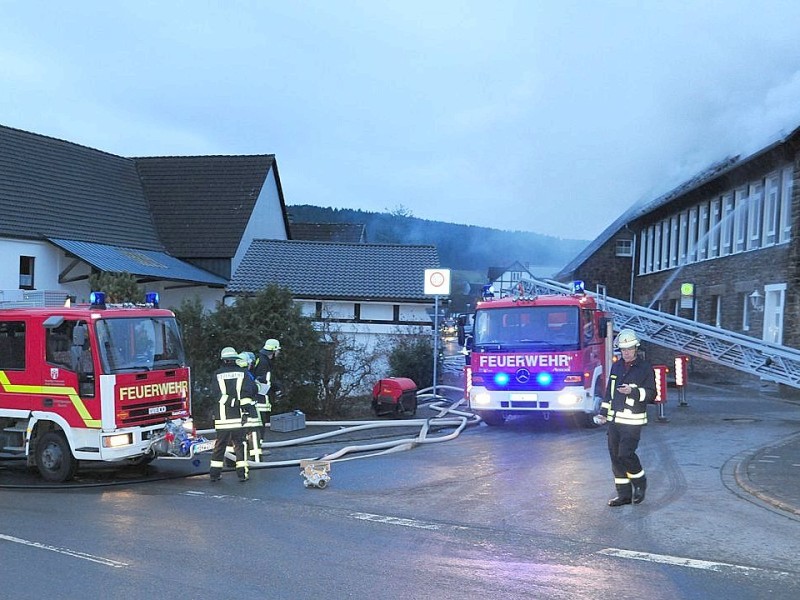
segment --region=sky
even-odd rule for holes
[[[591,240],[632,205],[654,199],[727,155],[748,155],[800,126],[800,3],[793,0],[639,0],[462,0],[191,1],[151,0],[0,1],[0,123],[124,156],[275,154],[286,204],[408,213],[418,218]]]

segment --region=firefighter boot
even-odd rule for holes
[[[617,496],[608,501],[608,505],[614,507],[626,505],[632,503],[631,490],[631,484],[616,484]]]
[[[631,481],[633,488],[633,495],[632,500],[633,504],[640,504],[644,500],[647,484],[646,476],[643,475],[642,477],[633,479]]]

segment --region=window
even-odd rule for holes
[[[666,269],[669,265],[669,239],[670,235],[669,220],[663,220],[659,226],[662,230],[661,237],[661,261],[660,265],[661,269]]]
[[[25,322],[21,321],[0,321],[0,370],[24,370],[26,363],[26,354],[25,350],[26,332]]]
[[[653,271],[657,271],[660,270],[661,260],[661,235],[662,229],[660,223],[655,225],[653,241]]]
[[[734,210],[735,206],[734,201],[734,197],[732,192],[728,192],[723,195],[722,204],[723,215],[721,224],[722,234],[722,242],[721,255],[724,256],[733,253],[735,229],[734,228]]]
[[[621,257],[633,257],[633,241],[630,239],[616,239],[616,256]]]
[[[763,184],[759,181],[750,184],[748,222],[748,240],[747,249],[758,249],[761,245],[761,227],[762,215],[763,193]]]
[[[35,258],[27,256],[20,256],[19,267],[19,289],[30,290],[34,289],[34,266]]]
[[[687,210],[680,213],[679,220],[679,265],[683,265],[687,263],[688,233],[689,214]]]
[[[709,207],[707,203],[703,203],[699,207],[698,243],[698,260],[703,260],[708,257],[709,235]]]
[[[734,244],[734,252],[743,252],[747,247],[746,240],[748,210],[748,195],[746,186],[735,190],[734,195],[734,229],[735,233]]]
[[[675,267],[678,263],[678,230],[679,228],[677,216],[672,216],[669,221],[670,232],[669,247],[669,267]]]
[[[715,258],[720,256],[720,242],[721,204],[721,199],[718,197],[712,200],[710,204],[709,215],[710,220],[709,225],[709,258]]]
[[[647,270],[648,238],[649,229],[643,231],[640,237],[639,272],[639,274],[643,274],[648,272]]]
[[[693,207],[689,209],[689,228],[688,251],[688,262],[692,263],[697,261],[697,249],[698,217],[698,207]]]
[[[764,246],[776,244],[777,239],[777,235],[780,195],[779,197],[780,178],[778,173],[771,173],[766,177],[764,199],[764,212],[762,238]]]
[[[653,225],[648,228],[647,243],[647,272],[651,272],[654,270],[655,256],[654,257],[655,249],[655,229]]]
[[[783,169],[782,174],[781,204],[780,209],[779,238],[778,243],[788,242],[790,238],[791,224],[792,191],[793,187],[793,167],[790,166]]]
[[[740,302],[742,302],[742,331],[749,331],[750,327],[750,301],[749,294],[743,292],[740,296]]]
[[[711,299],[712,317],[711,324],[717,327],[721,327],[722,315],[722,297],[718,295],[713,295]]]

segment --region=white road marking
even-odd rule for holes
[[[95,556],[85,553],[65,548],[60,548],[7,535],[0,534],[0,540],[3,540],[28,546],[58,553],[116,568],[126,567],[130,565],[125,563],[106,558]]]
[[[719,572],[738,572],[756,574],[782,575],[791,576],[789,572],[750,567],[728,563],[702,560],[666,555],[648,553],[612,548],[607,548],[597,552],[601,554],[622,558],[658,563]]]
[[[430,530],[437,530],[441,528],[437,525],[432,523],[428,523],[411,519],[407,519],[359,512],[360,513],[351,513],[350,516],[356,519],[402,526]]]

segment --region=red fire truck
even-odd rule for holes
[[[26,458],[29,466],[36,467],[46,481],[61,482],[73,478],[79,461],[108,461],[122,463],[145,463],[160,455],[190,458],[193,453],[208,449],[209,442],[186,431],[190,426],[190,378],[178,325],[172,311],[157,308],[157,296],[144,306],[113,307],[105,304],[102,294],[92,293],[92,305],[53,307],[0,308],[0,458]]]
[[[598,413],[612,359],[611,314],[601,311],[594,298],[583,293],[582,285],[574,285],[572,294],[526,295],[521,291],[512,297],[493,299],[489,293],[476,306],[472,338],[468,340],[469,357],[466,369],[466,393],[471,409],[490,425],[501,425],[507,416],[514,414],[539,413],[547,417],[552,413],[569,413],[574,415],[587,427],[593,426],[593,416]]]

